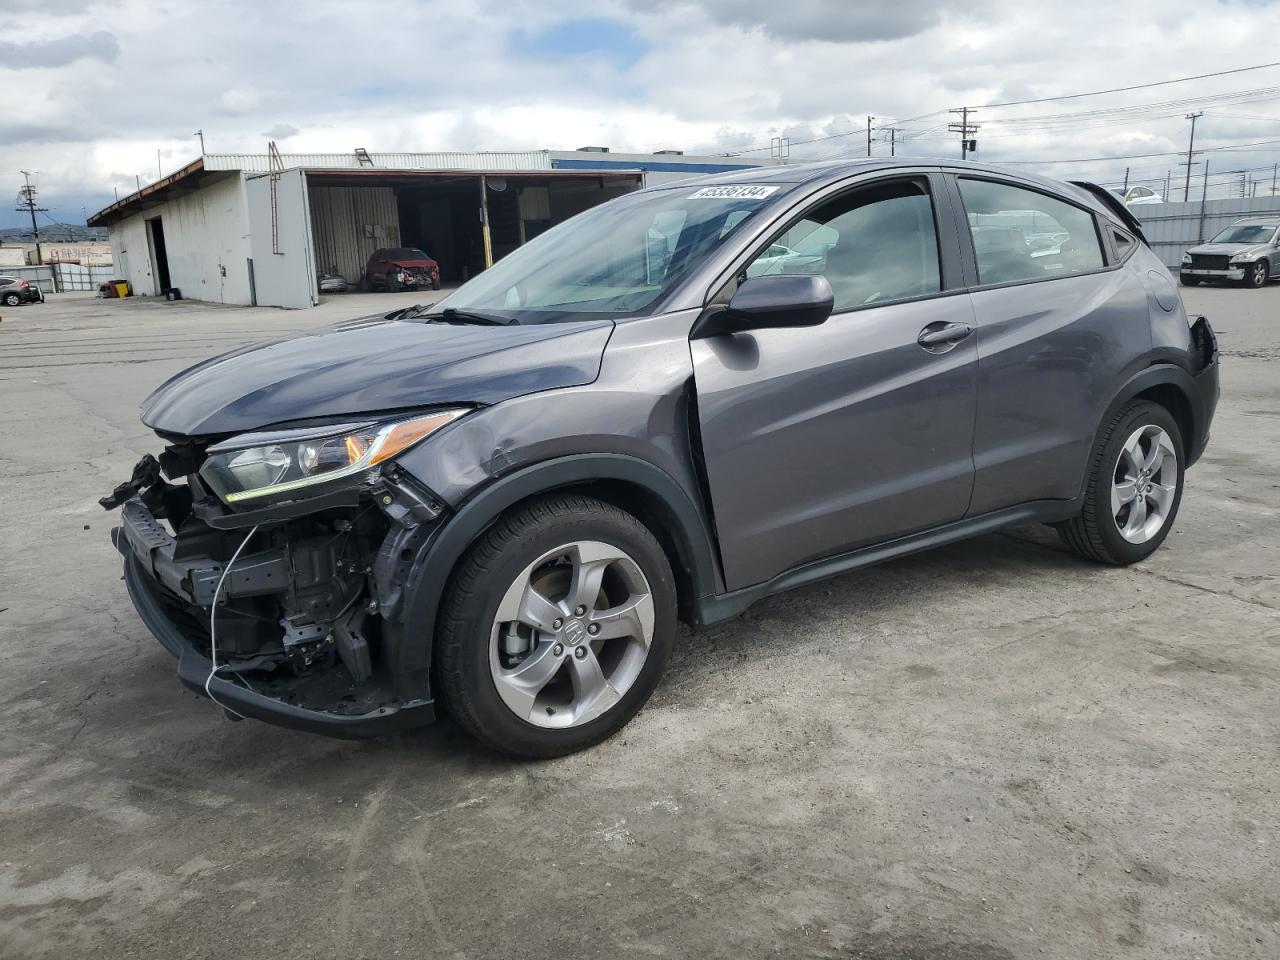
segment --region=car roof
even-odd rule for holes
[[[926,168],[961,174],[986,174],[1014,181],[1064,197],[1102,213],[1116,223],[1120,223],[1118,216],[1090,192],[1071,183],[994,164],[936,158],[874,157],[743,168],[646,188],[652,191],[686,188],[695,183],[700,186],[722,184],[776,184],[787,188],[781,193],[788,193],[801,187],[817,187],[861,173],[882,170]]]
[[[1256,225],[1272,227],[1280,226],[1280,221],[1273,217],[1246,217],[1236,221],[1231,225]]]

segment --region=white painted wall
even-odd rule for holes
[[[251,304],[248,261],[250,256],[249,225],[243,178],[238,176],[204,186],[194,193],[169,200],[109,226],[109,237],[119,277],[129,280],[136,295],[160,296],[153,270],[146,221],[159,216],[163,225],[171,285],[180,289],[184,298],[243,305]]]
[[[299,168],[281,172],[276,187],[276,203],[278,246],[273,242],[272,223],[271,176],[267,174],[250,174],[245,182],[248,207],[256,294],[258,305],[297,308],[314,306],[318,301],[318,284],[312,243],[312,226],[305,172]]]

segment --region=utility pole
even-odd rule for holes
[[[869,114],[867,117],[866,140],[866,156],[871,158],[872,152],[872,122],[875,118]]]
[[[1127,194],[1128,190],[1129,181],[1130,173],[1130,168],[1126,166],[1126,170],[1124,179],[1124,183],[1122,191],[1123,193]]]
[[[199,137],[200,143],[200,148],[201,156],[205,156],[205,148],[203,132],[202,128],[194,132],[193,136]]]
[[[36,203],[37,189],[31,182],[31,174],[27,171],[20,171],[24,177],[24,184],[19,191],[17,212],[29,212],[36,251],[36,265],[39,266],[42,262],[39,233],[36,215],[39,212],[47,212],[47,208],[38,207]]]
[[[1171,182],[1171,170],[1168,170],[1166,176],[1163,197],[1164,202],[1169,202],[1169,197]]]
[[[1203,115],[1203,111],[1186,114],[1185,119],[1191,120],[1190,138],[1186,164],[1187,168],[1186,177],[1184,185],[1184,202],[1188,202],[1192,160],[1194,149],[1194,139],[1196,120]]]
[[[887,130],[890,136],[889,143],[890,141],[890,153],[891,157],[896,156],[896,136],[897,128],[891,127],[881,128]]]
[[[971,112],[975,112],[973,108],[964,107],[949,110],[953,114],[960,114],[961,120],[960,124],[953,123],[948,125],[948,131],[960,133],[961,153],[962,159],[966,159],[969,152],[976,152],[977,146],[975,137],[979,124],[969,122],[969,116]]]
[[[1272,196],[1275,196],[1277,191],[1277,174],[1280,173],[1280,163],[1273,165],[1273,178],[1271,190]]]
[[[161,163],[161,150],[157,147],[157,164],[158,178],[162,178],[163,175]]]
[[[1204,183],[1202,189],[1202,197],[1200,207],[1200,211],[1197,243],[1202,243],[1204,239],[1205,209],[1207,197],[1207,190],[1209,179],[1209,160],[1205,159]]]

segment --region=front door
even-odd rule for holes
[[[939,258],[939,223],[928,179],[905,178],[876,183],[818,203],[761,250],[736,281],[771,273],[822,273],[836,293],[834,314],[821,326],[732,334],[692,341],[701,441],[727,588],[732,590],[760,583],[792,567],[962,518],[968,506],[973,484],[972,439],[976,406],[977,354],[971,331],[974,319],[967,294],[943,290]]]

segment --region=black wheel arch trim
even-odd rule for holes
[[[396,673],[411,687],[420,686],[431,666],[435,629],[444,590],[458,562],[473,543],[505,511],[530,497],[589,482],[623,482],[639,486],[665,506],[673,523],[669,532],[673,535],[695,599],[716,594],[718,578],[716,554],[707,520],[691,497],[670,474],[645,460],[622,454],[578,454],[537,463],[485,485],[468,499],[421,549],[410,571],[405,605],[400,615],[401,638]]]
[[[1124,405],[1135,397],[1156,387],[1173,386],[1186,400],[1191,419],[1191,435],[1183,438],[1186,457],[1185,468],[1193,465],[1203,451],[1217,398],[1217,361],[1215,356],[1195,377],[1181,366],[1173,363],[1156,363],[1136,372],[1120,387],[1098,420],[1091,450],[1102,432]],[[1212,396],[1208,396],[1205,381],[1206,376],[1212,379]],[[1082,477],[1080,490],[1082,496],[1088,480],[1087,473]]]

